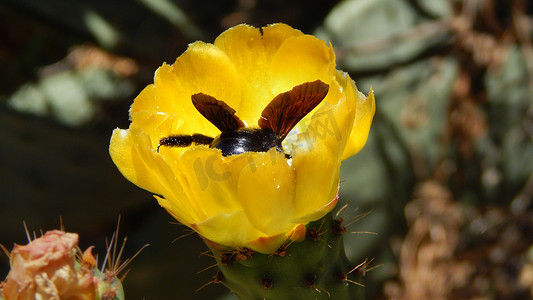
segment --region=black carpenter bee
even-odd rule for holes
[[[223,156],[229,156],[249,152],[265,152],[275,147],[277,151],[284,153],[282,147],[282,142],[293,127],[322,101],[328,93],[329,85],[319,80],[308,82],[296,86],[291,90],[277,95],[264,109],[258,122],[259,128],[247,128],[243,122],[235,115],[236,111],[224,102],[204,93],[198,93],[191,96],[193,105],[201,114],[221,131],[220,135],[214,138],[202,134],[184,135],[173,135],[160,139],[158,149],[162,146],[177,147],[187,147],[194,143],[207,145],[211,148],[216,148],[221,150]]]

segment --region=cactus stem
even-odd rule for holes
[[[283,243],[273,254],[265,254],[257,253],[247,248],[240,248],[229,251],[216,251],[222,247],[208,243],[214,253],[219,268],[221,273],[206,285],[213,283],[222,283],[235,293],[240,299],[267,299],[271,300],[286,299],[364,299],[364,291],[361,283],[356,282],[368,267],[369,259],[354,267],[347,259],[344,252],[343,235],[345,231],[342,218],[332,219],[330,214],[323,219],[309,223],[306,229],[306,237],[303,241]]]

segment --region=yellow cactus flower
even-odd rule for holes
[[[149,85],[137,96],[130,110],[131,123],[129,129],[115,129],[110,142],[110,155],[122,174],[136,185],[153,193],[160,205],[179,221],[198,232],[205,240],[232,248],[248,247],[262,253],[272,253],[288,239],[299,240],[305,233],[305,224],[320,218],[333,209],[337,201],[340,162],[360,150],[365,145],[375,108],[375,101],[371,91],[368,98],[358,91],[354,83],[346,73],[336,70],[335,57],[332,47],[313,36],[307,35],[284,24],[274,24],[260,29],[245,25],[238,25],[222,33],[213,43],[194,42],[172,65],[164,64],[155,72],[154,84]],[[282,151],[273,147],[265,152],[248,152],[224,156],[218,148],[195,142],[179,147],[161,146],[159,141],[171,136],[201,135],[211,137],[220,136],[220,130],[198,111],[191,99],[193,95],[201,93],[222,101],[235,110],[235,115],[249,128],[257,128],[263,110],[276,96],[304,83],[310,83],[318,80],[328,85],[329,89],[325,98],[290,131],[282,143]]]

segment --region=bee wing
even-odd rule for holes
[[[199,112],[222,132],[233,131],[245,126],[244,124],[235,114],[236,111],[224,102],[217,99],[209,95],[201,93],[198,93],[191,96],[193,104]]]
[[[267,106],[263,111],[258,122],[259,127],[264,129],[269,128],[274,132],[283,140],[293,127],[304,117],[310,112],[324,99],[327,94],[329,89],[329,85],[319,80],[311,82],[307,82],[300,85],[296,86],[291,90],[277,95]]]

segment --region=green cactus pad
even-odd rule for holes
[[[248,300],[255,299],[339,299],[364,299],[364,290],[361,279],[357,270],[350,272],[356,267],[349,262],[345,254],[343,239],[344,229],[340,220],[333,220],[329,214],[323,218],[307,225],[307,235],[304,241],[284,245],[273,254],[268,255],[256,253],[248,249],[242,249],[232,252],[215,253],[219,270],[214,282],[221,282],[240,298]]]

